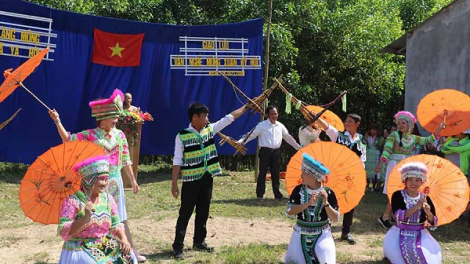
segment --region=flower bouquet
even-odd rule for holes
[[[142,124],[146,121],[152,121],[154,120],[151,114],[147,112],[142,112],[138,107],[136,111],[131,111],[123,110],[118,120],[117,128],[123,131],[127,136],[128,144],[131,146],[135,145],[139,139],[139,134],[137,126],[138,124]]]

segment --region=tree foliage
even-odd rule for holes
[[[452,1],[450,0],[307,0],[300,1],[278,0],[273,2],[273,15],[270,36],[270,80],[267,84],[272,84],[272,78],[284,74],[283,82],[293,95],[308,103],[321,105],[330,102],[343,90],[348,90],[348,112],[354,112],[363,116],[363,130],[371,123],[377,123],[383,127],[390,125],[394,113],[403,107],[403,96],[405,71],[404,58],[379,52],[382,48],[403,35],[405,31],[417,25]],[[29,1],[55,8],[81,13],[147,22],[190,25],[232,23],[261,17],[265,19],[265,33],[267,28],[268,14],[268,1],[263,0],[92,0],[29,0]],[[281,113],[281,119],[291,131],[296,131],[302,118],[298,112],[288,116]],[[270,99],[273,103],[278,104],[282,110],[285,104],[284,94],[277,90]],[[332,107],[333,111],[344,117],[339,104]]]

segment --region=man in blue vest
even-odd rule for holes
[[[179,132],[175,139],[175,145],[172,176],[172,194],[176,199],[180,192],[177,182],[178,176],[182,174],[181,205],[176,226],[175,239],[173,244],[174,256],[177,259],[184,259],[183,249],[185,236],[188,223],[194,209],[196,207],[195,228],[193,242],[193,249],[202,251],[213,252],[214,248],[208,246],[205,242],[207,232],[206,227],[206,223],[209,215],[210,203],[212,197],[213,183],[213,177],[221,173],[221,168],[218,160],[218,156],[214,141],[214,135],[230,124],[248,109],[244,106],[232,112],[216,122],[209,124],[208,119],[209,109],[203,104],[195,102],[188,108],[188,116],[190,123],[187,128]]]

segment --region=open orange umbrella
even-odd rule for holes
[[[451,162],[438,156],[423,154],[421,155],[412,156],[401,161],[395,166],[389,176],[387,184],[387,194],[390,201],[392,196],[395,191],[404,189],[405,187],[401,180],[401,176],[398,170],[403,165],[409,162],[421,162],[427,165],[428,170],[427,181],[421,186],[420,191],[428,194],[432,201],[435,207],[439,225],[447,224],[458,218],[466,209],[469,199],[469,187],[467,179],[460,169]]]
[[[429,132],[433,133],[439,127],[441,123],[445,123],[447,125],[440,131],[439,135],[444,136],[450,136],[458,134],[470,127],[470,98],[466,93],[451,89],[442,89],[430,93],[423,97],[419,103],[417,109],[417,115],[419,123]]]
[[[328,123],[334,127],[339,131],[344,131],[345,129],[343,121],[339,118],[336,114],[329,110],[327,110],[319,117],[321,118]],[[316,113],[320,113],[324,108],[323,108],[319,106],[311,105],[306,105],[307,109]]]
[[[59,211],[63,200],[68,196],[80,190],[81,178],[73,169],[76,164],[87,158],[95,157],[101,155],[106,155],[104,151],[97,145],[91,142],[83,141],[74,141],[61,144],[50,149],[37,158],[28,169],[21,183],[19,193],[20,206],[23,210],[24,214],[34,221],[45,224],[57,224],[59,220]]]
[[[297,152],[291,159],[288,164],[285,178],[285,182],[288,193],[290,194],[296,186],[302,183],[301,174],[302,157],[303,153],[307,153],[327,167],[330,171],[326,185],[334,191],[337,198],[341,214],[347,213],[358,205],[364,194],[367,182],[365,169],[363,164],[359,157],[351,150],[343,145],[332,142],[319,142],[315,143],[311,143],[300,149]]]
[[[22,87],[44,106],[49,110],[52,110],[46,105],[36,96],[28,89],[24,86],[22,82],[37,68],[49,50],[49,46],[31,58],[21,65],[15,70],[11,72],[12,69],[5,70],[4,73],[5,80],[0,87],[0,103],[4,101],[18,86]]]

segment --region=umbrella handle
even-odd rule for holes
[[[50,111],[52,110],[43,102],[33,93],[27,88],[24,86],[22,82],[17,83],[29,93],[38,101],[46,108]]]
[[[446,110],[444,110],[444,121],[443,122],[444,124],[442,128],[445,129],[446,127],[446,118],[448,114],[448,111]]]

